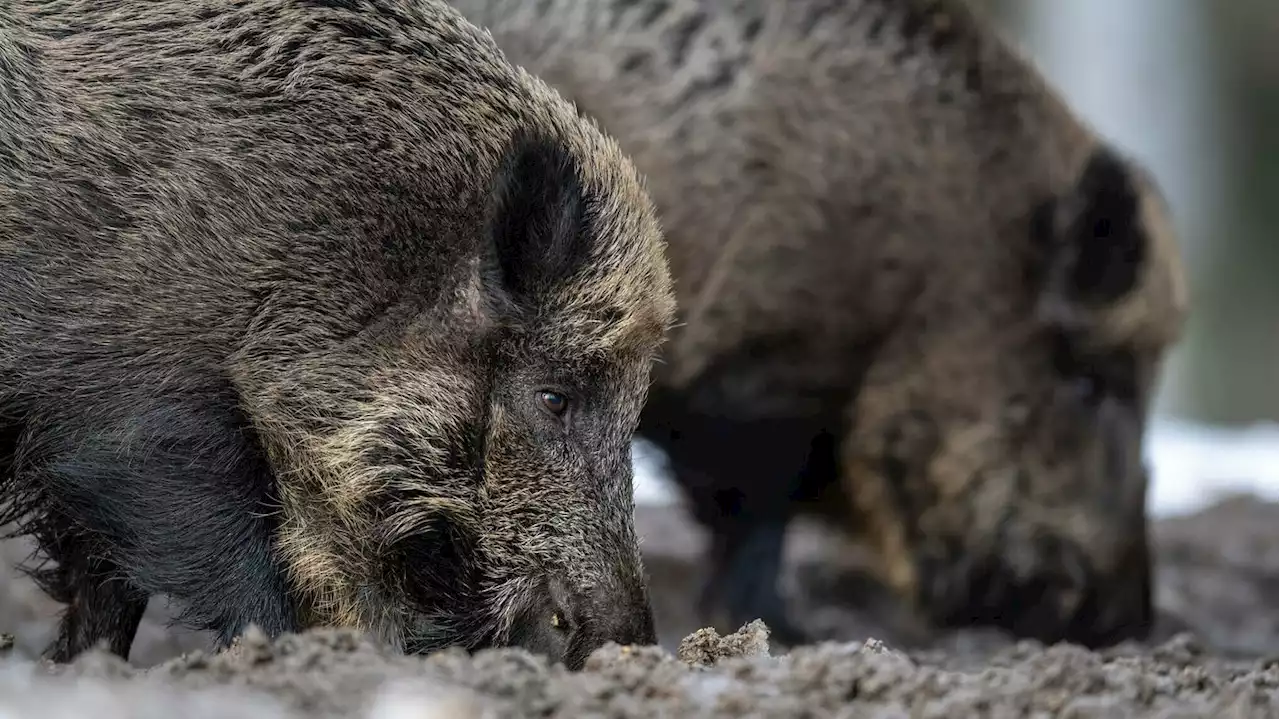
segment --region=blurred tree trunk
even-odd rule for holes
[[[1279,19],[1276,0],[1205,1],[1201,3],[1203,25],[1211,35],[1213,72],[1218,81],[1214,101],[1221,103],[1223,123],[1219,135],[1229,171],[1215,201],[1219,232],[1208,239],[1204,267],[1194,267],[1197,285],[1195,330],[1199,340],[1191,349],[1189,368],[1201,380],[1190,387],[1190,410],[1209,421],[1236,422],[1277,417],[1278,376],[1272,373],[1280,364],[1280,316],[1277,311],[1280,224],[1272,199],[1278,195],[1277,164],[1280,159],[1277,138],[1277,27]]]

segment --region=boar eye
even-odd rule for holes
[[[562,632],[567,632],[569,627],[566,619],[558,610],[552,613],[551,621],[552,627]]]
[[[569,404],[568,398],[564,395],[557,392],[544,390],[539,393],[539,400],[543,408],[554,416],[562,416],[568,408]]]

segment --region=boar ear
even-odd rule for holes
[[[1046,204],[1036,221],[1036,234],[1043,245],[1050,268],[1051,285],[1048,289],[1061,295],[1056,299],[1067,304],[1104,304],[1117,300],[1135,288],[1138,282],[1147,251],[1147,238],[1141,219],[1141,197],[1131,169],[1114,151],[1102,148],[1095,151],[1070,191]]]
[[[536,305],[570,277],[588,260],[590,249],[589,207],[580,166],[562,140],[521,133],[513,139],[494,176],[488,210],[488,278],[509,299],[524,309]]]

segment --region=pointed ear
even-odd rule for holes
[[[1063,294],[1057,299],[1070,303],[1104,304],[1117,300],[1136,287],[1148,249],[1146,233],[1141,220],[1141,195],[1131,168],[1110,149],[1097,149],[1085,166],[1075,186],[1067,193],[1049,202],[1037,218],[1036,231],[1047,253],[1051,286],[1047,289]]]
[[[518,133],[511,143],[492,180],[486,230],[488,246],[488,278],[491,284],[518,307],[525,309],[536,306],[588,260],[591,244],[589,208],[580,165],[561,140]]]

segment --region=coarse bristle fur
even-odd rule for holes
[[[667,450],[674,473],[714,537],[706,606],[727,612],[722,629],[762,616],[784,643],[813,639],[787,618],[776,584],[786,523],[798,511],[815,510],[865,534],[877,549],[883,579],[940,624],[998,624],[1021,636],[1099,644],[1146,633],[1152,616],[1141,444],[1149,398],[1162,356],[1178,337],[1187,309],[1185,278],[1167,209],[1148,175],[1078,120],[1030,63],[962,3],[912,0],[452,0],[471,21],[489,29],[507,57],[547,81],[613,135],[647,178],[665,227],[681,322],[665,347],[640,431]]]
[[[407,649],[516,643],[576,665],[602,641],[652,642],[653,628],[634,531],[629,443],[675,305],[659,225],[640,177],[615,143],[542,82],[506,62],[489,37],[436,0],[255,0],[234,3],[31,0],[0,3],[0,518],[33,535],[52,565],[35,572],[43,587],[68,607],[52,657],[63,660],[102,640],[125,656],[148,596],[163,593],[180,600],[187,624],[215,631],[224,644],[253,622],[273,634],[322,623],[366,628]]]

